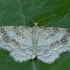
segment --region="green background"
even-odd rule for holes
[[[38,22],[40,19],[45,18],[46,18],[46,19],[43,20],[38,23],[39,26],[42,26],[47,25],[48,28],[49,27],[55,27],[70,28],[70,0],[0,0],[0,26],[11,26],[9,25],[16,26],[21,26],[19,25],[24,26],[24,25],[27,26],[33,26],[34,24],[32,21],[24,17],[25,16],[31,18],[33,21],[34,19],[34,22]],[[42,62],[37,59],[32,60],[25,62],[21,62],[23,63],[16,62],[9,56],[9,52],[6,51],[2,49],[0,51],[0,70],[70,70],[70,52],[68,52],[61,54],[59,59],[58,59],[54,62],[50,64],[46,64]],[[55,15],[51,17],[48,16],[54,15],[52,14],[56,14]],[[48,25],[47,24],[50,22],[52,22]],[[48,18],[45,17],[49,17],[50,18]]]

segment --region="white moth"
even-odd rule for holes
[[[23,62],[36,58],[37,58],[45,63],[51,63],[57,59],[60,55],[62,53],[68,51],[70,51],[70,30],[68,29],[63,28],[47,27],[38,27],[37,22],[36,24],[35,22],[33,27],[19,26],[1,26],[0,29],[0,48],[2,48],[9,51],[10,52],[10,56],[16,61],[21,62],[19,63]]]

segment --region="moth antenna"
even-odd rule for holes
[[[35,23],[31,18],[25,16],[25,17]]]
[[[43,26],[40,27],[46,27],[52,22],[49,22],[49,23]]]
[[[19,15],[24,17],[30,20],[34,23],[35,23],[34,20],[31,19],[31,18],[24,16],[20,14]]]
[[[43,20],[51,17],[55,15],[54,13],[52,16],[51,14],[51,16],[40,19],[37,23],[38,23]]]
[[[69,15],[70,15],[70,13],[68,14],[66,14],[62,19],[60,22],[61,24],[63,20]]]

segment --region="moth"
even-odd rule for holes
[[[23,62],[33,59],[37,58],[43,62],[46,63],[51,63],[55,61],[60,55],[62,53],[68,51],[70,51],[70,29],[61,28],[49,27],[40,27],[39,28],[38,23],[34,23],[34,26],[33,27],[19,26],[1,26],[0,29],[0,48],[2,48],[8,51],[9,51],[10,56],[16,61],[21,62],[19,63]]]

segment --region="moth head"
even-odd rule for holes
[[[34,26],[38,26],[38,23],[34,23]]]

